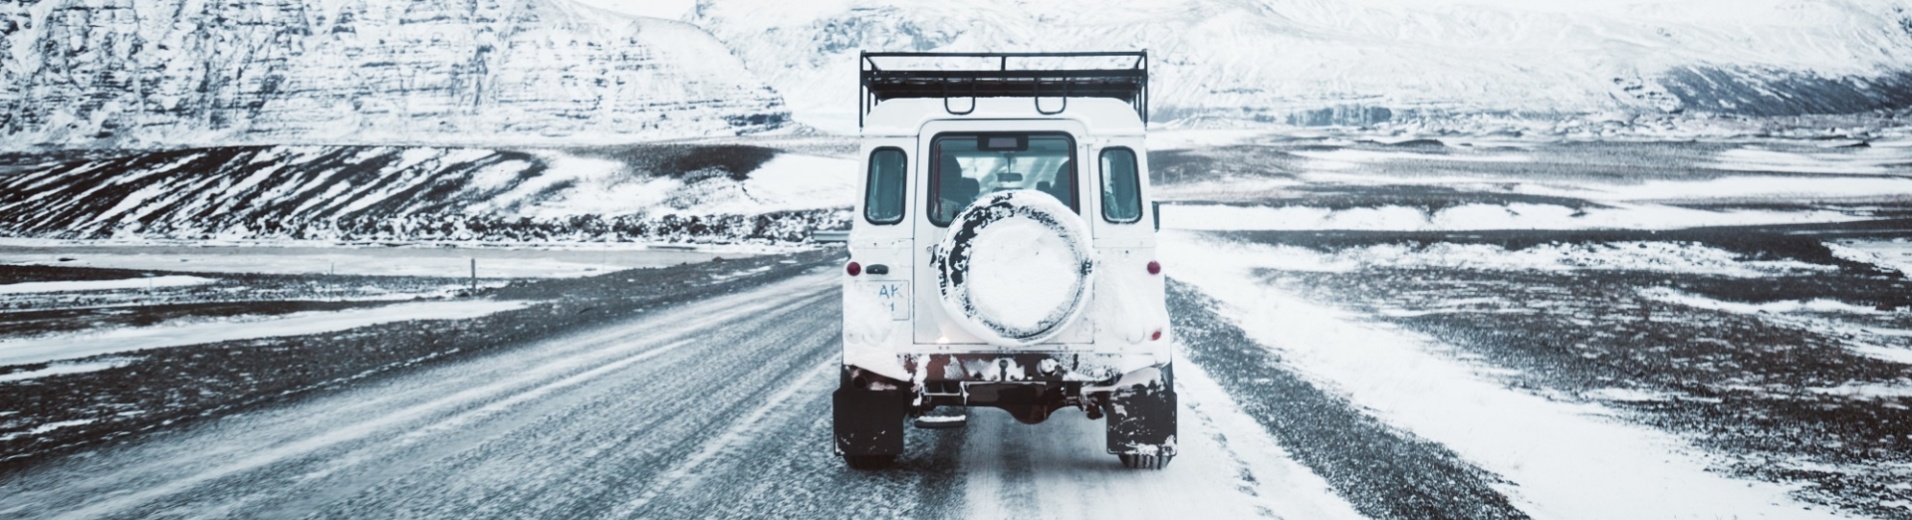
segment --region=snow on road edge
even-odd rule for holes
[[[157,277],[122,279],[118,280],[31,282],[0,285],[0,295],[114,290],[133,289],[168,288],[202,285],[215,282],[211,279],[189,276],[161,276]]]
[[[527,306],[531,302],[515,301],[463,300],[451,301],[407,303],[365,309],[301,312],[259,321],[220,321],[170,326],[140,327],[76,334],[0,341],[0,366],[67,360],[103,354],[271,337],[319,334],[399,321],[471,319]]]
[[[1217,432],[1227,433],[1225,448],[1253,473],[1255,494],[1280,517],[1299,519],[1364,518],[1344,497],[1339,496],[1325,479],[1300,463],[1234,401],[1222,387],[1199,366],[1181,355],[1175,366],[1176,388],[1182,401],[1184,417],[1209,425]],[[1186,436],[1182,446],[1208,440]]]
[[[1281,231],[1336,230],[1359,231],[1449,231],[1636,229],[1664,230],[1716,226],[1769,225],[1853,222],[1869,217],[1831,210],[1698,209],[1656,204],[1617,204],[1611,208],[1579,208],[1557,204],[1511,203],[1507,204],[1464,204],[1432,211],[1423,208],[1397,205],[1340,209],[1304,206],[1241,206],[1193,203],[1173,205],[1161,213],[1164,229],[1227,231]]]
[[[1378,323],[1364,322],[1359,315],[1314,304],[1263,285],[1254,275],[1266,247],[1212,243],[1185,233],[1164,233],[1161,254],[1174,277],[1197,287],[1224,304],[1218,311],[1238,323],[1254,340],[1279,353],[1302,374],[1348,396],[1354,403],[1372,410],[1382,420],[1449,447],[1464,458],[1513,482],[1500,490],[1536,518],[1769,518],[1840,517],[1827,511],[1811,510],[1787,497],[1787,485],[1736,479],[1706,471],[1709,464],[1671,434],[1609,419],[1616,413],[1599,405],[1562,403],[1514,390],[1480,377],[1476,368],[1439,353],[1446,348],[1434,339]]]

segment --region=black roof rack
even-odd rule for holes
[[[1119,99],[1132,105],[1146,125],[1148,118],[1148,52],[1144,51],[1039,53],[963,53],[863,52],[860,59],[860,86],[859,127],[863,126],[865,117],[875,105],[890,99],[913,98],[942,98],[946,112],[962,115],[975,111],[975,99],[986,97],[1031,97],[1040,113],[1054,115],[1066,110],[1069,97],[1095,97]],[[1044,59],[1059,60],[1069,58],[1134,58],[1133,62],[1125,68],[1034,69],[1011,69],[1011,59]],[[997,59],[997,67],[990,69],[883,69],[876,60],[886,58],[926,61],[933,59]],[[1053,111],[1044,109],[1043,97],[1061,98],[1060,108]],[[970,98],[968,110],[959,111],[950,105],[951,99]]]

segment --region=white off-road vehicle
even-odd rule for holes
[[[1176,452],[1176,401],[1162,267],[1155,259],[1157,226],[1149,194],[1145,140],[1148,77],[1146,53],[865,53],[861,56],[863,189],[857,202],[844,273],[843,375],[834,399],[835,446],[852,468],[882,467],[903,453],[906,422],[971,407],[997,407],[1025,423],[1040,423],[1062,407],[1081,408],[1090,420],[1106,418],[1106,448],[1131,468],[1163,468]],[[1101,66],[1068,67],[1085,61]]]

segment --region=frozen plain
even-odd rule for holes
[[[876,474],[845,470],[828,451],[828,398],[839,330],[835,250],[790,253],[764,250],[748,259],[643,270],[682,296],[637,305],[515,281],[484,297],[546,304],[478,319],[510,324],[530,316],[617,316],[395,368],[231,409],[189,410],[169,425],[125,421],[130,434],[32,456],[28,441],[94,425],[42,420],[30,410],[0,410],[11,462],[0,478],[0,514],[25,517],[702,516],[1052,517],[1207,516],[1306,518],[1730,518],[1907,517],[1905,429],[1909,321],[1903,301],[1908,171],[1902,147],[1833,148],[1816,143],[1631,144],[1501,143],[1492,147],[1246,135],[1164,151],[1154,158],[1160,198],[1172,200],[1163,240],[1182,361],[1184,455],[1162,473],[1131,473],[1096,448],[1101,425],[1069,412],[1033,428],[983,410],[965,430],[914,431],[900,467]],[[37,392],[129,375],[162,357],[272,346],[202,345],[75,361],[108,367],[0,381],[8,391]],[[1763,443],[1744,424],[1749,413],[1782,422]],[[616,286],[631,271],[547,282]],[[1818,362],[1795,368],[1767,357],[1777,350]],[[1510,324],[1528,334],[1492,335],[1479,329]],[[195,294],[224,282],[165,289]],[[103,264],[138,271],[178,266]],[[180,276],[232,276],[215,269]],[[1205,167],[1225,158],[1240,169]],[[1245,219],[1227,211],[1271,212]]]

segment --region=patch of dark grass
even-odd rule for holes
[[[94,281],[117,280],[160,276],[156,271],[32,265],[0,265],[0,284],[69,281]]]
[[[1152,184],[1161,185],[1204,181],[1237,176],[1293,178],[1299,170],[1299,162],[1304,160],[1275,147],[1259,145],[1236,145],[1206,149],[1154,151],[1149,152],[1149,172]]]
[[[750,174],[779,154],[775,149],[757,146],[730,144],[700,145],[684,144],[638,145],[581,149],[580,153],[618,160],[633,167],[635,171],[678,179],[699,172],[716,171],[736,181],[747,180]]]

